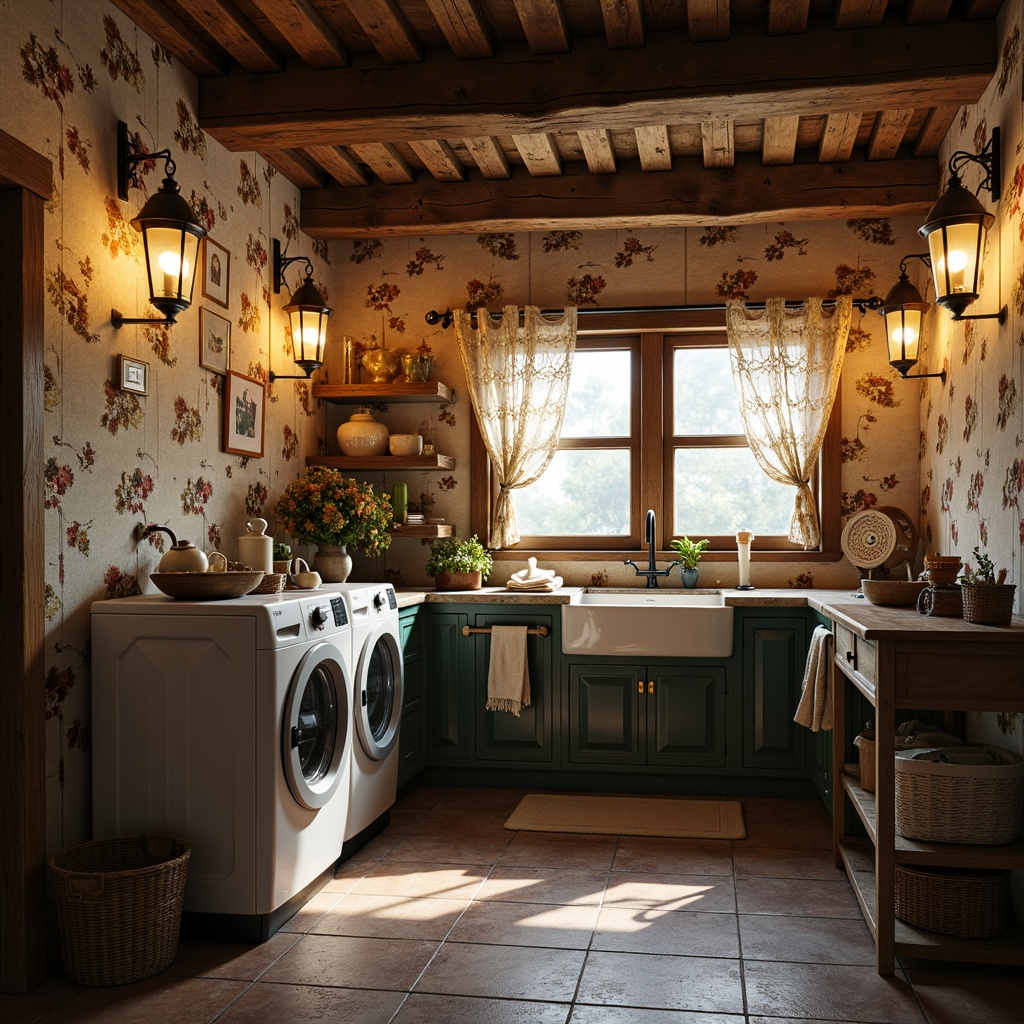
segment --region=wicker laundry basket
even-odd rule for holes
[[[966,621],[976,624],[999,626],[1009,626],[1011,622],[1016,584],[992,585],[963,585],[961,588],[963,596],[963,616]]]
[[[1004,844],[1016,839],[1021,812],[1024,807],[1024,759],[1012,751],[986,744],[981,746],[945,747],[929,750],[899,752],[896,759],[895,787],[896,832],[901,836],[931,841],[973,844]],[[943,763],[934,760],[940,757],[964,763],[978,750],[998,762],[993,764]]]
[[[861,787],[868,792],[875,792],[875,767],[876,753],[875,734],[874,730],[865,729],[855,738],[854,743],[858,747],[860,782]]]
[[[52,856],[49,863],[55,896],[61,947],[67,977],[78,984],[101,986],[126,984],[152,975],[168,967],[176,955],[190,845],[182,839],[163,834],[150,833],[140,836],[107,839],[84,843]]]
[[[897,865],[895,869],[895,916],[912,925],[943,934],[964,938],[985,938],[997,935],[1006,929],[1009,917],[1010,897],[1010,871],[967,869]]]

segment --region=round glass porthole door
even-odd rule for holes
[[[319,809],[329,801],[337,789],[349,753],[349,688],[342,664],[342,656],[332,644],[324,643],[312,648],[303,658],[293,678],[284,710],[282,740],[284,768],[289,789],[298,803],[309,809]]]
[[[356,708],[356,719],[360,742],[368,755],[377,760],[383,760],[394,746],[397,738],[402,700],[403,673],[401,652],[394,634],[381,627],[369,636],[361,654],[359,669],[359,694],[360,706]]]

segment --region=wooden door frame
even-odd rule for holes
[[[3,625],[0,636],[0,812],[0,992],[22,994],[42,983],[46,972],[45,895],[46,861],[44,663],[45,626],[44,621],[45,554],[44,545],[44,317],[43,228],[44,206],[53,196],[51,161],[0,130],[0,407],[4,417],[5,441],[0,447],[0,521],[4,526],[0,549],[0,605]]]

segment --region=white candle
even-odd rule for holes
[[[753,589],[750,583],[749,574],[750,545],[755,536],[748,528],[737,532],[738,560],[738,580],[737,589]]]

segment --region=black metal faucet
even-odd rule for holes
[[[637,575],[646,579],[646,589],[658,588],[658,577],[668,577],[673,567],[680,564],[678,560],[671,562],[666,569],[660,570],[656,568],[655,547],[656,522],[654,510],[648,510],[646,518],[645,538],[649,549],[649,563],[647,569],[640,569],[633,560],[625,560],[624,564],[633,566]]]

